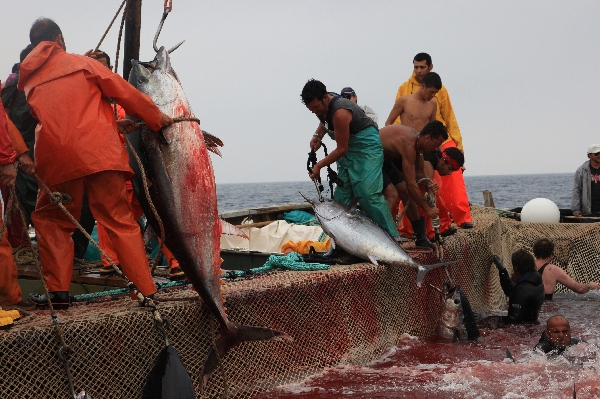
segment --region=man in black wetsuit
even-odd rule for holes
[[[535,261],[532,255],[523,248],[514,252],[511,257],[514,273],[512,282],[506,269],[498,255],[494,255],[493,261],[499,271],[500,283],[505,295],[509,297],[508,315],[501,317],[499,321],[509,324],[522,323],[533,323],[537,322],[539,313],[544,300],[544,288],[541,275],[535,270]]]
[[[556,315],[549,318],[547,322],[546,329],[543,333],[538,343],[535,348],[547,354],[550,354],[556,356],[562,354],[568,346],[575,345],[583,341],[579,339],[571,337],[571,330],[570,325],[567,319],[560,315]]]

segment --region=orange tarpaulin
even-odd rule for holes
[[[296,242],[292,241],[288,241],[283,244],[281,248],[281,252],[285,254],[292,252],[296,252],[302,254],[308,254],[311,246],[318,252],[325,252],[330,250],[331,246],[331,241],[329,237],[325,242],[314,241],[308,240],[304,240]]]

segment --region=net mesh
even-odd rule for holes
[[[189,373],[199,398],[219,397],[250,398],[259,393],[321,371],[325,367],[345,363],[363,365],[379,357],[398,342],[403,333],[419,336],[433,335],[441,310],[440,294],[428,285],[439,287],[448,279],[442,267],[428,273],[421,289],[415,285],[416,270],[408,268],[365,265],[332,266],[329,270],[302,272],[277,272],[247,280],[230,282],[225,285],[229,319],[237,323],[270,327],[284,331],[294,338],[294,342],[270,341],[245,343],[233,349],[226,355],[200,396],[200,375],[205,358],[216,337],[217,323],[192,289],[178,289],[158,294],[160,312],[170,320],[169,338]],[[151,313],[130,300],[74,305],[67,311],[58,311],[66,341],[72,350],[71,362],[76,390],[84,390],[93,398],[140,398],[147,376],[164,344],[161,334],[155,329]],[[500,253],[510,272],[510,253],[519,248],[530,249],[535,239],[549,237],[556,243],[554,262],[579,281],[599,280],[600,224],[544,224],[522,223],[498,217],[494,209],[472,206],[475,229],[463,230],[445,240],[443,260],[457,262],[448,269],[452,280],[462,287],[476,312],[484,312],[504,308],[506,304],[492,260],[492,253]],[[29,313],[11,329],[0,333],[0,398],[70,397],[63,365],[58,356],[58,346],[48,310]],[[433,254],[406,248],[419,263],[434,263],[439,261]]]

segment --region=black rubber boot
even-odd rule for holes
[[[415,245],[421,247],[431,248],[431,249],[435,250],[436,248],[434,244],[430,242],[426,235],[425,222],[425,218],[422,217],[419,219],[411,222],[412,227],[416,237]]]
[[[70,300],[69,291],[61,291],[59,292],[50,292],[50,299],[52,303],[54,309],[60,310],[64,310],[69,308]],[[38,309],[46,309],[48,306],[48,300],[46,294],[41,294],[31,293],[27,296],[31,302],[35,303]]]

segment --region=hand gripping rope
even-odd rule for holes
[[[434,240],[437,248],[436,254],[442,263],[444,258],[443,243],[443,239],[440,233],[440,224],[441,226],[439,215],[437,217],[431,220],[432,227],[433,227],[435,232],[435,236]],[[436,207],[436,195],[432,193],[427,189],[425,191],[424,198],[431,207]],[[433,180],[429,178],[423,178],[417,181],[418,184],[433,183]],[[448,270],[447,264],[444,268],[447,276],[451,284],[454,285],[454,284]]]

